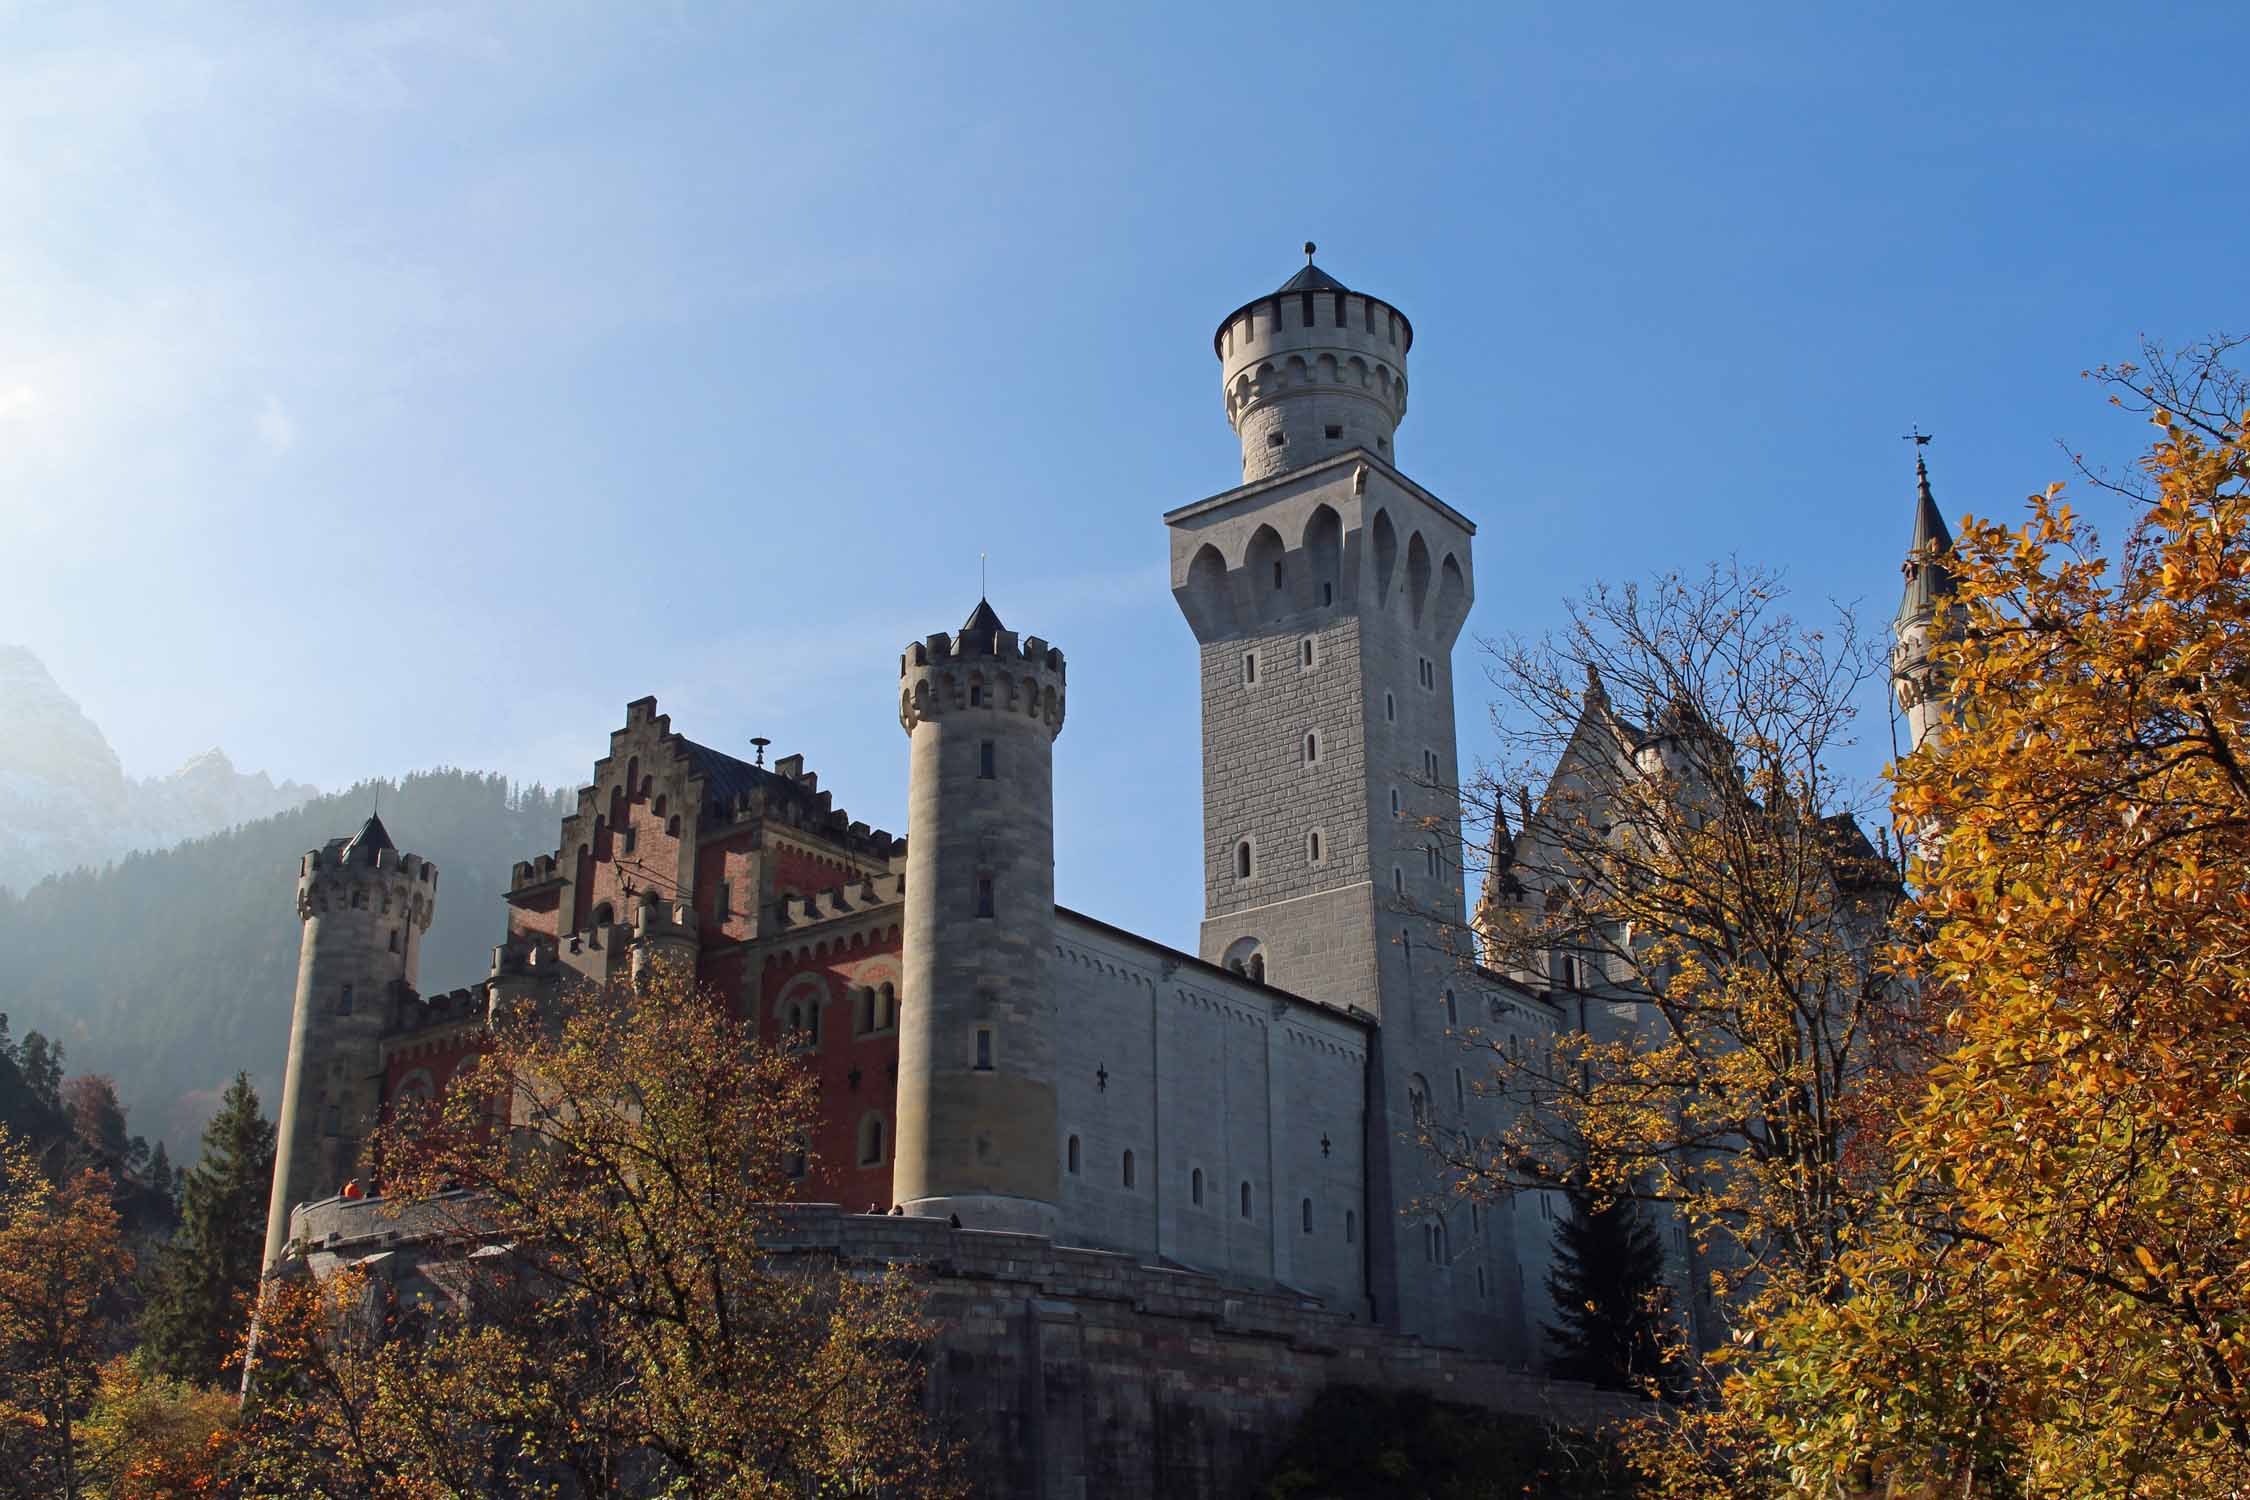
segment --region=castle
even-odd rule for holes
[[[1028,1235],[1280,1294],[1347,1320],[1525,1369],[1539,1366],[1557,1193],[1476,1206],[1453,1197],[1415,1136],[1419,1119],[1478,1133],[1498,1127],[1461,1044],[1470,1032],[1536,1047],[1579,1014],[1567,1001],[1600,978],[1568,969],[1501,974],[1466,963],[1452,651],[1474,597],[1473,522],[1400,471],[1392,442],[1406,411],[1413,328],[1401,311],[1310,264],[1225,317],[1213,337],[1227,416],[1242,445],[1240,483],[1167,512],[1173,596],[1200,645],[1205,915],[1192,953],[1055,904],[1052,769],[1068,700],[1065,654],[979,602],[958,629],[908,643],[899,659],[898,715],[907,740],[908,826],[904,839],[849,818],[797,756],[747,760],[677,734],[651,698],[632,702],[551,852],[515,865],[490,977],[473,989],[426,998],[417,991],[419,939],[434,918],[439,872],[394,846],[378,819],[304,857],[296,892],[304,930],[265,1256],[281,1261],[300,1205],[332,1197],[353,1171],[359,1140],[394,1100],[437,1094],[475,1049],[487,1012],[676,961],[735,1004],[771,1044],[796,1049],[820,1081],[823,1112],[803,1183],[804,1198]],[[1919,737],[1936,711],[1926,657],[1946,538],[1924,475],[1894,681]]]

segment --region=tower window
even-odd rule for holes
[[[366,892],[362,890],[354,890],[351,906],[356,909],[360,909],[366,907]]]
[[[1321,863],[1323,857],[1321,832],[1317,829],[1309,832],[1307,838],[1307,857],[1309,862],[1316,865]]]
[[[1239,1187],[1239,1214],[1244,1220],[1252,1217],[1252,1187],[1248,1181],[1243,1181]]]
[[[1404,892],[1403,881],[1403,872],[1401,868],[1394,866],[1393,873],[1394,895],[1403,896]]]
[[[1253,854],[1252,845],[1249,840],[1242,840],[1237,846],[1235,853],[1235,865],[1237,878],[1244,880],[1251,878],[1253,871]]]
[[[1334,604],[1334,585],[1330,582],[1323,582],[1322,587],[1322,602],[1325,607]]]
[[[1438,849],[1433,845],[1425,848],[1426,875],[1435,879],[1439,874],[1440,857]]]
[[[399,935],[398,930],[394,928],[388,933],[388,951],[395,953],[399,950]]]
[[[1306,734],[1303,744],[1303,757],[1305,765],[1311,765],[1317,763],[1319,759],[1319,744],[1317,730]]]
[[[880,1114],[870,1114],[862,1120],[859,1132],[858,1164],[863,1167],[880,1166],[885,1158],[885,1123]]]
[[[337,1008],[338,1013],[342,1015],[349,1015],[353,1013],[354,1005],[354,990],[351,984],[342,985]]]
[[[626,854],[633,854],[637,848],[637,824],[628,823],[623,832],[623,849]]]
[[[1277,559],[1273,565],[1273,588],[1280,591],[1284,586],[1284,563]]]
[[[1067,1172],[1071,1175],[1078,1175],[1081,1170],[1081,1147],[1080,1138],[1076,1135],[1070,1135],[1067,1144]]]
[[[969,691],[969,702],[971,706],[981,706],[983,702],[983,686],[981,681],[972,681]]]
[[[1395,695],[1387,690],[1385,696],[1385,722],[1395,722]]]
[[[1317,665],[1317,651],[1315,638],[1307,637],[1302,640],[1300,647],[1300,664],[1302,669],[1311,669]]]
[[[1245,685],[1254,685],[1257,680],[1257,657],[1255,651],[1244,654],[1243,661],[1242,680]]]
[[[1123,1188],[1132,1189],[1135,1185],[1135,1171],[1134,1156],[1132,1150],[1127,1150],[1122,1154],[1121,1171],[1121,1180]]]
[[[1439,771],[1437,752],[1426,748],[1423,753],[1424,769],[1425,777],[1433,783],[1438,779]]]
[[[1191,1173],[1191,1202],[1193,1206],[1202,1207],[1204,1203],[1204,1174],[1200,1168],[1195,1168]]]
[[[1328,424],[1324,429],[1324,436],[1330,440],[1337,440],[1343,437],[1343,428],[1341,424]]]
[[[730,883],[723,880],[717,882],[713,900],[713,922],[724,924],[730,912]]]
[[[1276,429],[1268,433],[1266,445],[1270,448],[1279,448],[1285,445],[1286,437],[1283,431]]]
[[[1466,1105],[1465,1080],[1462,1071],[1456,1067],[1453,1074],[1454,1089],[1457,1113],[1465,1113]]]
[[[1392,816],[1397,817],[1400,813],[1401,809],[1400,794],[1395,787],[1389,791],[1390,811]]]
[[[1345,1240],[1347,1244],[1356,1243],[1356,1215],[1354,1211],[1346,1210],[1344,1223],[1345,1229]]]
[[[1301,1200],[1301,1232],[1309,1236],[1313,1231],[1313,1207],[1309,1197]]]
[[[995,741],[985,740],[980,744],[979,778],[989,780],[996,778],[996,752]]]
[[[974,1068],[978,1071],[991,1071],[994,1066],[994,1044],[993,1029],[989,1026],[978,1026],[975,1031]]]
[[[1458,1026],[1458,1011],[1455,992],[1448,988],[1444,993],[1444,1000],[1448,1026]]]
[[[995,914],[994,889],[993,877],[981,874],[977,879],[976,914],[979,918],[992,918]]]

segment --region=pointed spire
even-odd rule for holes
[[[1913,535],[1903,570],[1906,586],[1897,618],[1903,621],[1933,611],[1938,599],[1953,593],[1953,577],[1945,562],[1953,552],[1953,540],[1940,508],[1934,500],[1924,457],[1916,452],[1917,498]]]
[[[1586,705],[1590,708],[1596,706],[1607,706],[1608,697],[1597,665],[1590,661],[1585,664],[1586,686],[1584,697]]]
[[[962,627],[962,633],[986,636],[1006,629],[988,600],[980,596],[979,602]]]
[[[349,841],[343,852],[343,860],[347,863],[361,860],[372,861],[377,852],[396,848],[378,815],[371,814],[357,834]]]

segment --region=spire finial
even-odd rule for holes
[[[980,600],[988,599],[987,568],[987,553],[980,550]]]
[[[1932,434],[1923,433],[1915,423],[1908,434],[1901,435],[1901,440],[1914,442],[1918,480],[1926,497],[1928,480],[1925,461],[1922,450],[1932,441]]]
[[[1309,267],[1312,263],[1317,247],[1313,241],[1307,240],[1303,246],[1303,250]]]

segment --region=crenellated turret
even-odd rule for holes
[[[1213,340],[1221,363],[1227,416],[1241,439],[1243,482],[1302,467],[1356,446],[1395,463],[1391,440],[1406,411],[1406,356],[1414,335],[1409,321],[1388,303],[1350,289],[1310,262],[1315,246],[1306,243],[1307,265],[1273,293],[1247,303],[1223,320]]]
[[[434,915],[438,871],[428,860],[397,850],[379,818],[371,815],[355,836],[331,841],[302,859],[295,900],[302,927],[300,962],[277,1132],[275,1164],[264,1255],[269,1267],[279,1260],[293,1206],[335,1194],[356,1166],[362,1139],[375,1122],[381,1102],[381,1038],[415,992],[421,943]]]
[[[1020,640],[982,600],[960,631],[911,644],[901,658],[900,720],[910,739],[909,835],[906,855],[894,1197],[907,1214],[957,1218],[967,1227],[1054,1233],[1058,1225],[1057,1022],[1052,973],[1054,946],[1052,744],[1066,713],[1064,654],[1034,637]],[[792,923],[882,895],[872,883],[857,896],[838,888],[782,914]]]

